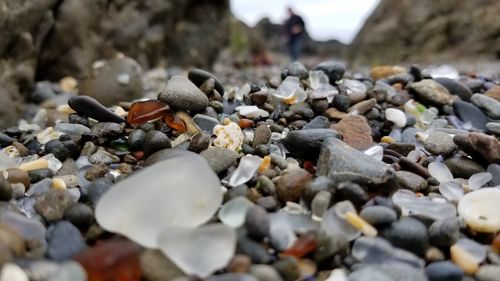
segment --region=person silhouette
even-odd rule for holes
[[[294,61],[298,60],[301,54],[302,49],[303,39],[305,28],[305,24],[302,18],[294,12],[294,11],[291,7],[287,7],[288,17],[284,24],[284,28],[285,34],[287,38],[287,45],[290,56],[293,62]]]

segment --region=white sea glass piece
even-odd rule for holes
[[[235,228],[242,226],[245,221],[247,211],[254,204],[244,196],[238,196],[226,202],[220,209],[218,213],[218,217],[221,222],[226,225]]]
[[[448,182],[453,180],[453,176],[451,172],[448,168],[444,163],[439,161],[431,162],[428,166],[428,172],[441,183],[444,182]]]
[[[394,125],[400,128],[404,127],[406,125],[407,121],[406,114],[405,116],[404,112],[398,109],[394,108],[387,108],[385,111],[385,115],[386,119],[394,123]]]
[[[237,186],[245,183],[251,179],[255,174],[259,167],[263,159],[257,156],[248,154],[242,157],[239,164],[238,168],[233,172],[229,181],[229,185],[233,186]]]
[[[490,181],[493,177],[491,173],[487,172],[479,172],[481,173],[477,173],[471,176],[468,181],[469,186],[472,190],[476,190],[480,188]]]
[[[470,192],[463,196],[458,205],[458,212],[461,218],[464,220],[465,224],[473,230],[478,232],[493,233],[500,231],[500,213],[498,209],[498,205],[500,201],[500,188],[496,187],[497,188],[482,188],[478,190]]]

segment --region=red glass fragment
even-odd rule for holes
[[[166,124],[168,127],[180,132],[183,133],[187,131],[187,127],[185,121],[180,118],[170,111],[167,111],[164,116],[164,120]]]
[[[311,161],[305,161],[303,164],[303,168],[309,172],[309,173],[314,174],[315,174],[315,170],[314,165]]]
[[[252,127],[254,124],[254,122],[252,120],[243,118],[241,119],[240,119],[238,123],[239,127],[243,129]]]
[[[88,276],[88,281],[141,281],[141,272],[139,260],[140,246],[128,240],[122,238],[104,241],[95,245],[91,248],[82,253],[76,257],[74,259],[82,265],[86,271]]]
[[[133,154],[132,155],[138,160],[142,159],[144,156],[144,151],[135,151],[131,153]]]
[[[317,236],[312,233],[308,233],[303,235],[295,241],[293,245],[282,253],[282,255],[287,256],[292,256],[296,258],[301,258],[315,250],[317,242],[316,237]]]
[[[147,122],[153,120],[157,119],[161,117],[169,110],[169,106],[166,104],[157,100],[149,100],[147,101],[141,101],[133,103],[129,111],[127,118],[127,122],[130,124],[134,124],[139,125]]]

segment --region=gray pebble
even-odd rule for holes
[[[430,226],[429,231],[430,242],[434,245],[440,247],[449,247],[453,244],[459,239],[460,235],[460,224],[457,218],[450,218],[447,219],[436,221]]]
[[[208,163],[214,172],[219,173],[225,170],[231,166],[236,162],[238,158],[238,154],[231,150],[223,148],[217,147],[210,147],[199,154],[208,162]]]
[[[476,279],[479,281],[500,281],[500,266],[498,265],[482,265],[475,274]]]
[[[453,141],[453,138],[449,135],[443,132],[435,131],[430,134],[428,138],[424,142],[424,148],[428,151],[434,155],[446,155],[450,154],[457,148]]]
[[[427,189],[428,185],[427,180],[422,177],[414,173],[406,171],[397,171],[396,174],[396,178],[400,187],[406,189],[412,190],[414,192],[418,192]]]
[[[36,202],[34,207],[37,212],[45,219],[50,222],[57,221],[63,218],[64,212],[72,205],[72,201],[71,197],[67,192],[63,190],[52,189],[36,197]]]
[[[395,211],[389,207],[376,205],[378,206],[369,206],[361,210],[360,215],[364,220],[373,225],[385,224],[389,224],[397,220],[397,215]]]
[[[57,223],[53,226],[47,231],[48,249],[47,253],[49,258],[58,261],[66,260],[71,258],[84,250],[87,246],[79,230],[75,226],[70,223],[66,221],[62,221]]]

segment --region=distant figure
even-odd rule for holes
[[[303,20],[300,16],[295,13],[291,7],[287,8],[289,16],[284,25],[284,30],[286,34],[287,38],[287,44],[290,56],[293,62],[294,61],[298,60],[301,54],[303,37],[305,28],[305,24]]]

